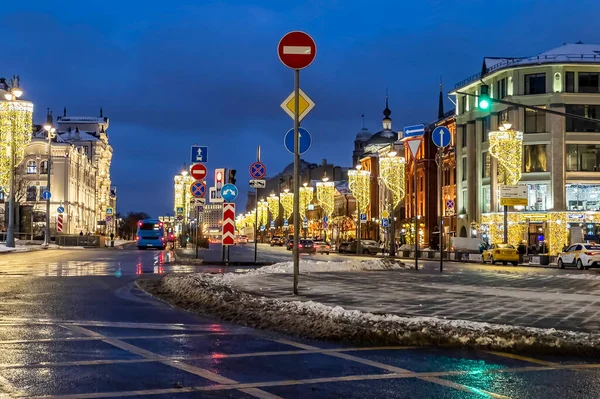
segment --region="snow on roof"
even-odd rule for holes
[[[63,116],[57,118],[57,122],[62,123],[102,123],[106,122],[106,118],[104,117],[92,117],[86,116],[88,117],[72,116]]]
[[[80,131],[79,134],[79,138],[76,138],[76,134],[75,131],[71,131],[69,137],[69,132],[60,132],[57,136],[57,141],[61,142],[82,141],[98,141],[99,139],[92,134],[87,132],[84,132]]]

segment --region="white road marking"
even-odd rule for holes
[[[283,54],[298,55],[309,55],[313,52],[310,46],[283,46]]]

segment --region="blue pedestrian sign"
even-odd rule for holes
[[[285,220],[284,221],[284,227],[288,227],[289,225],[289,223],[287,219]]]
[[[384,218],[380,221],[382,222],[382,226],[383,228],[387,228],[389,225],[389,219],[385,218]]]
[[[257,161],[251,164],[249,170],[250,176],[254,179],[262,179],[266,174],[266,166],[262,163]]]
[[[360,222],[362,223],[366,223],[367,219],[367,215],[365,213],[361,213],[360,216]]]
[[[301,127],[298,129],[299,135],[299,154],[301,155],[305,153],[310,149],[312,142],[312,138],[309,132],[305,129]],[[290,129],[286,134],[284,138],[284,143],[285,147],[290,153],[294,154],[294,129]]]
[[[264,231],[265,230],[265,226],[263,225],[260,226],[260,231]]]
[[[328,221],[328,217],[326,216],[323,217],[323,222],[327,223]]]
[[[50,200],[51,196],[51,194],[48,190],[44,190],[42,194],[42,199],[46,200]]]
[[[276,222],[272,221],[270,223],[270,228],[273,229],[275,228],[275,223]]]
[[[415,125],[404,127],[403,132],[403,137],[405,138],[410,137],[414,137],[423,136],[424,134],[424,125],[422,124],[418,124],[420,125]]]
[[[223,186],[221,190],[221,195],[224,200],[228,202],[232,202],[233,201],[237,198],[238,194],[238,190],[236,186],[232,184],[228,183]]]
[[[206,187],[204,183],[200,181],[195,181],[197,182],[192,183],[190,187],[190,189],[191,193],[194,198],[204,198],[206,191]]]
[[[57,209],[57,212],[60,214],[64,213],[65,209],[63,206],[59,206]]]
[[[177,207],[176,211],[177,215],[182,215],[184,211],[184,208],[182,207]]]
[[[451,140],[451,135],[449,129],[443,126],[438,126],[433,130],[432,135],[432,140],[434,144],[438,147],[445,147],[449,145]]]
[[[206,163],[207,161],[207,151],[208,147],[206,146],[192,146],[191,149],[191,163]]]

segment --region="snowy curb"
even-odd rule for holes
[[[285,301],[251,295],[237,290],[224,276],[199,273],[187,275],[169,274],[158,280],[139,280],[135,283],[145,291],[173,305],[202,314],[218,315],[222,319],[257,328],[266,329],[314,339],[339,340],[373,344],[396,345],[461,347],[536,353],[545,352],[555,354],[598,355],[600,351],[600,334],[495,324],[457,320],[450,320],[431,317],[402,317],[394,315],[377,315],[356,310],[347,310],[339,306],[333,307],[310,301]]]

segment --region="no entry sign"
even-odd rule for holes
[[[197,181],[205,179],[206,175],[207,175],[207,171],[206,167],[202,164],[197,163],[199,164],[195,164],[190,167],[190,175]]]
[[[286,34],[280,41],[278,47],[278,54],[280,59],[283,64],[292,69],[303,69],[310,65],[313,61],[316,55],[316,45],[312,37],[305,33],[300,31],[294,31]]]

